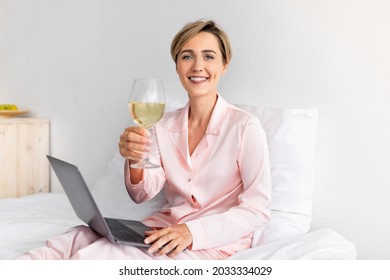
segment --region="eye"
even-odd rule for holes
[[[184,60],[188,60],[192,59],[192,56],[188,55],[183,55],[182,58]]]
[[[207,60],[212,60],[215,58],[211,55],[206,55],[205,58]]]

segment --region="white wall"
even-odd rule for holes
[[[251,103],[282,107],[318,107],[320,115],[316,175],[313,228],[331,227],[356,244],[359,259],[390,259],[390,147],[390,114],[387,108],[390,104],[390,2],[377,0],[326,0],[268,1],[200,0],[196,1],[168,0],[127,1],[123,0],[0,0],[0,103],[13,103],[32,110],[32,116],[51,118],[51,154],[78,164],[91,186],[104,168],[116,148],[120,133],[130,122],[126,104],[132,78],[146,76],[163,78],[169,99],[185,102],[186,96],[179,83],[169,53],[170,41],[181,26],[188,22],[202,17],[215,19],[230,35],[234,49],[234,56],[229,71],[223,79],[220,89],[225,98],[234,103]],[[53,178],[52,190],[56,192],[61,191],[58,182]]]

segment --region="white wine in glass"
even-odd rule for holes
[[[152,128],[162,117],[165,111],[165,97],[163,84],[161,80],[153,79],[135,79],[131,91],[129,101],[129,108],[131,116],[136,124],[149,130],[151,135],[153,134]],[[141,163],[130,165],[134,168],[155,168],[161,166],[157,163],[152,163],[149,158],[149,153]]]

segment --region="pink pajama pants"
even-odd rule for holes
[[[105,238],[98,235],[87,226],[77,226],[62,235],[57,236],[47,240],[45,245],[26,253],[17,259],[21,260],[48,259],[52,260],[67,259],[106,260],[110,259],[123,260],[131,259],[138,260],[167,260],[172,258],[165,256],[155,256],[148,253],[146,249],[125,245],[114,244]],[[174,258],[177,260],[220,260],[228,258],[230,255],[222,251],[210,249],[205,250],[197,250],[193,251],[189,250],[184,251]]]

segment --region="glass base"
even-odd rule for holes
[[[153,163],[147,160],[144,161],[137,164],[133,164],[129,165],[133,168],[142,169],[146,169],[157,168],[161,166],[158,164]]]

